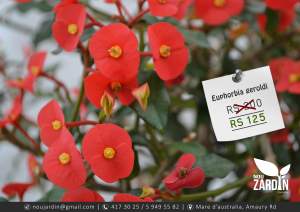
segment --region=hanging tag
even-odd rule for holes
[[[284,124],[270,70],[268,66],[259,68],[243,72],[238,82],[234,82],[235,75],[229,75],[205,81],[202,82],[212,124],[216,137],[218,141],[230,141],[237,140],[270,132],[284,128]]]

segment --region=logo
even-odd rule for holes
[[[273,191],[288,191],[288,177],[287,175],[290,169],[290,164],[286,165],[286,166],[279,170],[277,166],[273,163],[255,158],[254,157],[254,161],[258,169],[263,175],[259,174],[255,174],[253,175],[254,185],[254,190]],[[269,178],[265,178],[266,175]]]

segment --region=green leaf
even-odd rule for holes
[[[194,56],[192,52],[191,57],[191,62],[187,65],[186,72],[187,74],[192,76],[193,77],[200,79],[204,79],[206,77],[207,73],[207,71],[203,65],[203,64],[199,63],[201,62],[197,60],[197,55]]]
[[[45,196],[40,199],[39,202],[56,202],[60,200],[64,192],[64,190],[58,187],[54,186],[50,191],[45,194]]]
[[[8,200],[2,197],[0,197],[0,202],[8,202]]]
[[[274,153],[275,153],[278,164],[282,166],[282,167],[290,163],[291,163],[290,147],[286,144],[282,143],[277,143],[279,144],[274,144],[272,145]]]
[[[204,156],[198,156],[197,158],[197,162],[196,164],[203,168],[204,171],[206,176],[213,177],[217,177],[222,178],[226,176],[229,172],[233,170],[234,166],[234,164],[230,161],[216,154],[211,153]]]
[[[207,38],[204,32],[188,30],[182,27],[178,21],[172,18],[164,18],[161,20],[155,17],[148,15],[147,15],[143,18],[147,23],[152,24],[163,21],[163,22],[167,22],[177,27],[180,32],[182,33],[185,38],[185,41],[190,45],[191,45],[202,48],[209,48],[211,47]]]
[[[267,21],[266,28],[267,32],[269,32],[271,34],[275,32],[277,32],[277,30],[279,22],[279,16],[278,12],[270,9],[267,9],[266,11]]]
[[[45,40],[50,38],[51,36],[51,28],[53,20],[53,17],[48,17],[47,19],[42,22],[40,26],[38,31],[36,33],[33,38],[33,44],[36,46],[41,42]]]
[[[199,31],[193,31],[181,28],[180,30],[183,34],[185,37],[186,42],[190,45],[202,48],[209,48],[211,47],[208,40],[206,36],[203,32]]]
[[[143,111],[137,103],[133,106],[133,108],[143,120],[149,124],[153,127],[159,130],[163,130],[167,123],[170,100],[168,93],[165,87],[164,88],[164,84],[156,75],[152,75],[148,81],[150,88],[150,92],[151,92],[149,100],[149,104],[147,110]]]
[[[202,156],[206,155],[207,151],[204,146],[200,145],[202,144],[192,143],[174,143],[170,145],[173,150],[177,150],[186,153],[191,153],[195,155],[196,156]]]
[[[226,176],[229,172],[233,170],[234,166],[234,164],[230,161],[216,154],[208,152],[203,145],[196,143],[173,143],[175,144],[171,144],[171,148],[181,151],[185,153],[191,153],[195,155],[196,159],[196,165],[200,166],[204,171],[206,176],[211,177],[217,177],[222,178]]]
[[[49,1],[41,1],[39,2],[35,2],[35,7],[42,12],[51,12],[52,10],[52,6],[47,2]]]
[[[132,171],[130,175],[126,180],[130,180],[136,177],[136,175],[137,177],[140,171],[140,167],[139,162],[138,152],[134,149],[134,153],[135,157],[133,170]]]
[[[94,28],[90,28],[86,30],[85,30],[83,35],[82,35],[80,39],[82,42],[86,41],[94,34],[95,30]]]
[[[17,6],[15,6],[17,10],[23,13],[25,13],[32,9],[36,9],[42,12],[51,12],[52,8],[52,6],[46,1],[40,1],[38,2],[19,3],[15,5]]]
[[[184,126],[178,121],[178,117],[177,116],[178,114],[174,112],[175,113],[170,113],[169,117],[168,118],[167,126],[166,126],[164,134],[166,138],[171,138],[171,140],[182,140],[188,133]]]
[[[24,13],[28,11],[34,7],[34,3],[30,2],[28,3],[22,3],[16,4],[16,8],[19,12]]]

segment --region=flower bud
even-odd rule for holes
[[[147,110],[149,95],[150,97],[150,89],[148,83],[146,83],[141,86],[137,88],[132,91],[132,94],[137,100],[142,109],[145,111]]]
[[[155,189],[149,186],[143,186],[142,191],[142,195],[141,193],[140,198],[144,198],[143,199],[145,198],[154,196],[156,192],[155,193]]]
[[[101,98],[100,103],[101,106],[104,112],[107,117],[111,116],[112,112],[113,112],[114,102],[114,97],[111,96],[108,92],[104,92],[104,93]]]

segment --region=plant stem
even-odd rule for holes
[[[149,9],[145,9],[147,10],[144,10],[139,13],[134,17],[133,17],[129,23],[128,24],[129,27],[131,27],[142,18],[145,14],[149,12]]]
[[[26,145],[17,138],[8,130],[5,127],[1,129],[2,134],[4,137],[6,139],[16,146],[23,150],[30,152],[35,155],[40,155],[44,154],[39,150],[39,151],[33,149],[29,146]]]
[[[130,19],[132,19],[132,17],[130,13],[127,8],[123,5],[121,1],[119,3],[121,8],[122,8],[124,12],[128,17]]]
[[[218,189],[210,191],[198,193],[192,194],[188,194],[179,196],[176,200],[181,201],[195,201],[204,200],[208,198],[209,197],[214,197],[219,195],[225,192],[242,186],[246,184],[251,178],[251,177],[246,176],[232,183],[227,184],[224,186]]]
[[[57,86],[62,88],[64,91],[66,95],[66,97],[69,103],[71,104],[72,102],[69,91],[68,90],[64,83],[60,81],[54,77],[44,72],[42,72],[40,76],[44,77],[54,82]]]
[[[116,5],[119,15],[121,19],[121,22],[125,23],[126,21],[125,16],[123,14],[120,1],[118,1],[120,0],[116,1],[115,5]]]
[[[86,125],[95,125],[99,123],[95,121],[85,120],[80,120],[82,121],[67,122],[65,123],[66,127],[76,127]]]
[[[83,100],[84,94],[84,79],[88,74],[90,72],[86,71],[89,67],[89,56],[87,51],[82,44],[83,43],[79,43],[79,48],[83,57],[84,71],[83,69],[82,80],[80,90],[80,92],[75,106],[72,113],[71,120],[72,122],[76,121],[78,115],[80,110],[80,106]]]
[[[153,187],[157,187],[161,184],[162,180],[165,176],[164,175],[167,170],[173,165],[174,165],[176,161],[179,157],[182,154],[178,152],[174,153],[176,154],[170,156],[168,159],[163,162],[160,167],[153,179],[152,186]]]
[[[145,2],[145,0],[138,0],[138,7],[139,11],[141,11]]]
[[[34,146],[36,150],[39,150],[39,146],[35,141],[22,127],[16,122],[13,123],[13,124],[24,136],[25,137],[26,137],[28,141],[30,141],[33,146]]]
[[[154,133],[152,128],[148,125],[146,123],[145,128],[146,130],[150,136],[149,143],[153,149],[154,150],[154,154],[158,154],[157,155],[160,160],[160,162],[164,160],[164,155],[159,144],[159,142],[156,137],[155,133]]]
[[[117,187],[112,186],[108,185],[105,185],[97,183],[93,178],[87,185],[87,187],[92,188],[94,190],[98,190],[112,192],[122,193],[122,190]]]
[[[95,19],[93,16],[88,13],[87,12],[87,17],[91,22],[91,24],[96,26],[100,27],[100,28],[104,26],[105,25]]]

